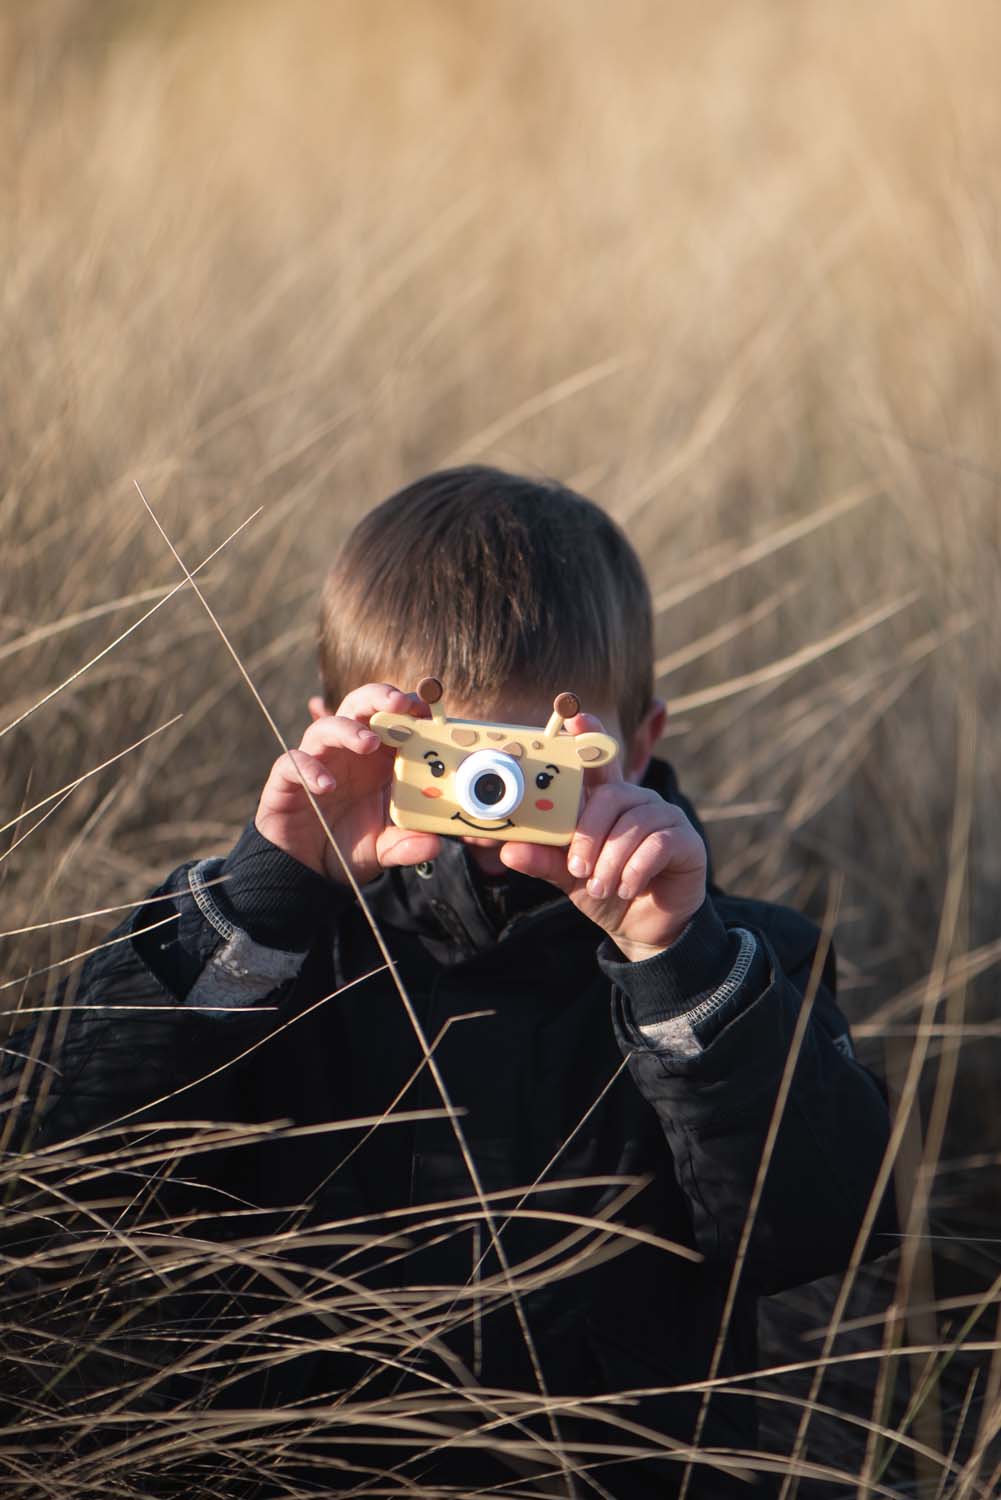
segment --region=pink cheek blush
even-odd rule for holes
[[[421,789],[424,796],[430,798],[439,798],[442,794],[439,789],[431,787],[426,787]]]
[[[553,809],[554,803],[548,799],[538,799],[535,803],[536,808],[541,811],[548,811]]]

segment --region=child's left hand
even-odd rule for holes
[[[585,800],[574,837],[568,849],[513,841],[502,844],[499,857],[509,869],[554,883],[607,934],[628,959],[639,960],[653,956],[675,942],[705,900],[707,859],[704,843],[682,810],[653,791],[625,780],[618,755],[605,766],[584,772]],[[604,729],[601,721],[593,715],[579,714],[565,723],[571,734]]]

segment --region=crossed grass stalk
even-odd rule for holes
[[[102,1152],[98,1146],[105,1135],[128,1126],[128,1115],[64,1148],[51,1148],[36,1162],[31,1154],[15,1160],[8,1174],[7,1216],[13,1228],[21,1215],[33,1220],[40,1210],[30,1194],[42,1195],[50,1211],[75,1212],[74,1192],[88,1180],[114,1167],[143,1176],[143,1184],[131,1204],[89,1205],[92,1238],[80,1241],[64,1266],[51,1247],[38,1251],[38,1263],[49,1273],[61,1269],[71,1271],[65,1283],[56,1285],[66,1298],[85,1290],[79,1305],[97,1308],[105,1319],[120,1301],[120,1311],[99,1333],[67,1335],[69,1349],[40,1388],[39,1398],[53,1401],[71,1380],[78,1365],[109,1347],[124,1368],[126,1379],[107,1388],[100,1425],[136,1427],[135,1401],[153,1394],[167,1376],[182,1374],[205,1376],[216,1369],[215,1390],[222,1391],[248,1369],[300,1356],[303,1347],[293,1340],[283,1344],[277,1331],[290,1318],[308,1311],[328,1325],[333,1348],[364,1348],[372,1372],[386,1367],[421,1372],[423,1390],[366,1402],[362,1399],[367,1375],[329,1405],[279,1413],[223,1414],[195,1411],[193,1399],[168,1413],[141,1414],[139,1432],[132,1432],[110,1451],[103,1449],[89,1472],[86,1462],[73,1456],[42,1481],[15,1451],[9,1455],[12,1473],[28,1486],[26,1493],[61,1493],[85,1480],[98,1493],[129,1493],[130,1475],[151,1465],[194,1462],[202,1451],[237,1460],[249,1475],[274,1474],[295,1460],[303,1432],[309,1431],[310,1452],[322,1445],[333,1421],[339,1436],[365,1422],[378,1428],[380,1445],[388,1448],[422,1439],[428,1459],[445,1448],[474,1442],[506,1454],[509,1463],[549,1461],[551,1475],[572,1476],[590,1492],[604,1494],[600,1473],[603,1464],[628,1457],[640,1461],[655,1453],[684,1465],[683,1493],[695,1468],[714,1463],[748,1475],[756,1469],[769,1469],[784,1475],[784,1494],[792,1497],[801,1478],[847,1484],[858,1481],[864,1494],[898,1494],[881,1481],[895,1447],[910,1451],[927,1474],[934,1474],[937,1494],[989,1494],[975,1472],[993,1437],[989,1414],[984,1412],[974,1452],[963,1468],[955,1458],[959,1427],[946,1454],[908,1432],[958,1348],[971,1348],[969,1336],[982,1309],[998,1296],[996,1285],[979,1300],[955,1338],[936,1344],[897,1348],[895,1354],[928,1361],[900,1426],[834,1410],[818,1400],[824,1372],[857,1356],[838,1357],[833,1351],[864,1240],[864,1225],[818,1360],[784,1364],[753,1373],[762,1379],[809,1369],[814,1372],[810,1392],[804,1399],[768,1390],[764,1399],[801,1409],[794,1449],[786,1457],[765,1453],[711,1453],[699,1447],[700,1429],[691,1448],[630,1422],[619,1408],[650,1392],[612,1393],[601,1398],[552,1398],[546,1390],[522,1304],[523,1295],[554,1277],[564,1277],[605,1257],[621,1255],[644,1233],[614,1223],[614,1213],[643,1183],[619,1183],[622,1192],[610,1202],[607,1218],[574,1221],[573,1216],[552,1214],[569,1226],[558,1246],[538,1258],[550,1264],[512,1267],[504,1256],[501,1235],[513,1218],[546,1213],[528,1201],[545,1190],[550,1162],[533,1184],[506,1194],[484,1194],[464,1141],[458,1112],[452,1106],[433,1058],[443,1032],[429,1044],[417,1024],[408,998],[360,889],[355,888],[415,1029],[424,1055],[418,1068],[428,1066],[443,1098],[440,1114],[450,1119],[471,1175],[472,1198],[400,1212],[401,1223],[376,1234],[372,1222],[360,1221],[304,1226],[308,1204],[291,1209],[283,1230],[258,1239],[227,1243],[223,1252],[216,1243],[206,1259],[206,1241],[195,1239],[190,1250],[186,1242],[198,1216],[143,1227],[135,1211],[143,1196],[142,1213],[154,1206],[156,1178],[148,1178],[149,1171],[169,1172],[201,1150],[249,1144],[260,1137],[260,1130],[244,1127],[206,1126],[161,1140],[147,1125],[131,1144]],[[116,1339],[134,1329],[138,1318],[148,1313],[167,1288],[189,1288],[237,1266],[264,1277],[276,1288],[280,1304],[204,1343],[189,1334],[173,1335],[183,1347],[173,1362],[143,1361],[117,1348]],[[466,1285],[419,1297],[405,1307],[345,1274],[347,1262],[360,1251],[387,1251],[387,1258],[405,1258],[411,1251],[416,1230],[444,1236],[466,1232],[470,1225],[486,1227],[501,1270],[489,1279],[479,1275],[486,1252],[476,1261]],[[509,1305],[516,1311],[539,1384],[537,1393],[485,1392],[472,1383],[440,1336],[495,1307]],[[884,1169],[884,1181],[903,1135],[931,1035],[931,1016],[940,997],[950,991],[950,959],[959,897],[964,881],[963,849],[970,823],[970,756],[962,762],[964,779],[954,824],[951,895],[941,929],[938,961],[926,987],[918,1038],[897,1119],[897,1129]],[[719,1380],[716,1372],[767,1168],[826,949],[836,919],[837,897],[832,894],[821,947],[780,1088],[731,1282],[711,1368],[705,1380],[689,1386],[656,1388],[658,1394],[685,1389],[702,1391],[702,1417],[717,1391],[754,1398],[748,1378]],[[858,1428],[867,1434],[866,1468],[860,1475],[808,1459],[805,1450],[810,1418],[818,1414]],[[743,689],[779,679],[861,631],[865,632],[911,601],[907,597],[897,605],[864,613],[858,623],[836,632],[815,651],[797,652],[792,662],[710,692],[704,701],[717,701]],[[598,1415],[618,1436],[598,1458],[561,1439],[558,1417],[586,1410]],[[284,749],[288,748],[239,656],[196,582],[179,557],[143,496],[143,502],[185,574],[181,587],[191,585],[228,649],[254,699]],[[336,1269],[326,1274],[312,1269],[312,1283],[303,1288],[301,1267],[290,1280],[282,1265],[285,1245],[340,1248]],[[371,1473],[357,1473],[351,1493],[413,1493],[413,1481],[402,1470],[402,1462],[381,1470],[382,1489],[373,1486]],[[382,1116],[316,1128],[332,1130],[364,1127],[367,1133],[415,1116],[396,1110],[404,1088]],[[63,1432],[86,1432],[95,1420],[88,1414],[73,1415],[81,1400],[73,1399],[59,1411]],[[38,1399],[25,1405],[19,1436],[25,1439],[46,1420]],[[430,1349],[452,1373],[452,1381],[432,1375],[414,1359]],[[67,795],[86,778],[82,776],[22,813],[9,827]],[[953,1079],[945,1077],[938,1096],[938,1138]],[[542,1415],[549,1425],[551,1440],[543,1442],[524,1420]],[[301,1129],[278,1121],[261,1128],[274,1138],[301,1133]],[[109,1275],[107,1252],[110,1243],[125,1260],[116,1273]],[[531,1485],[545,1477],[536,1472],[534,1477],[515,1482],[518,1494],[532,1494]],[[135,1285],[151,1281],[154,1289],[135,1305]],[[230,1298],[214,1311],[222,1323],[237,1304]],[[974,1379],[970,1379],[961,1415],[965,1423],[973,1395]],[[473,1425],[448,1426],[458,1412],[467,1417],[473,1408]],[[668,1255],[686,1251],[665,1241],[660,1246]],[[886,1320],[888,1330],[899,1324],[899,1315],[893,1309]],[[339,1171],[362,1142],[357,1142],[331,1173]],[[915,1208],[911,1221],[920,1224],[926,1203]],[[823,518],[841,513],[839,506],[821,508]],[[119,1210],[111,1221],[102,1217],[101,1207]],[[996,1344],[977,1341],[976,1350],[997,1350]],[[38,975],[37,970],[9,983],[12,987]],[[460,1024],[479,1013],[472,1012],[447,1024]],[[43,1343],[46,1361],[52,1362],[53,1348]],[[39,1359],[38,1350],[24,1357],[29,1365]],[[517,1202],[508,1208],[501,1200],[517,1194]],[[246,1210],[238,1206],[225,1212],[238,1217]],[[19,1207],[19,1195],[28,1189],[29,1200]],[[183,1251],[174,1235],[184,1229]],[[59,962],[59,966],[78,960],[83,953]],[[23,1008],[42,1013],[59,1007]],[[325,827],[325,835],[337,850],[331,831]],[[39,708],[54,695],[48,694],[34,706]],[[158,1350],[162,1353],[164,1337],[158,1333]],[[328,995],[315,1004],[323,1005],[335,998]],[[177,1428],[189,1423],[182,1440]],[[884,1350],[864,1357],[885,1358]],[[321,823],[322,815],[306,788]],[[624,1433],[643,1442],[626,1442]],[[34,1269],[30,1257],[22,1269]]]

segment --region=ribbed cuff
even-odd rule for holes
[[[597,957],[602,970],[628,998],[632,1015],[637,1024],[642,1025],[673,1018],[687,1011],[723,983],[735,962],[739,941],[726,930],[708,895],[681,936],[664,951],[644,960],[629,962],[607,937],[599,947]]]
[[[251,820],[219,870],[221,880],[214,893],[234,924],[263,946],[301,952],[309,947],[316,935],[323,917],[333,907],[350,904],[352,893],[330,882],[263,837]]]

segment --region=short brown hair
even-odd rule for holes
[[[326,706],[333,712],[347,692],[366,681],[388,679],[408,691],[429,672],[444,681],[447,704],[487,704],[509,689],[575,691],[583,703],[615,702],[627,744],[650,705],[653,691],[652,612],[648,584],[637,556],[621,529],[598,505],[556,481],[531,479],[481,465],[437,471],[407,486],[367,513],[348,535],[328,575],[321,600],[319,660]]]

